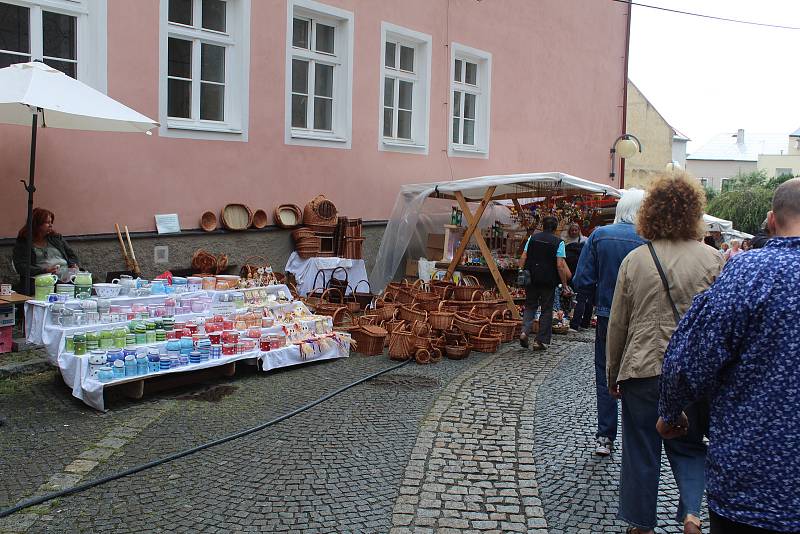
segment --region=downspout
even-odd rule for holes
[[[623,89],[622,119],[621,128],[621,135],[626,133],[627,106],[628,90],[627,92],[630,44],[632,6],[631,0],[628,0],[628,7],[625,45],[624,66]],[[620,157],[619,189],[624,189],[625,171],[625,159]]]

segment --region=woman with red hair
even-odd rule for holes
[[[67,275],[67,268],[77,267],[79,263],[77,256],[61,235],[53,231],[54,214],[49,210],[42,208],[35,208],[32,213],[33,247],[29,255],[27,249],[27,229],[26,225],[19,231],[13,252],[13,260],[15,268],[22,278],[26,269],[26,265],[30,265],[30,277],[49,272],[61,277]]]

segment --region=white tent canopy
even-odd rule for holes
[[[733,223],[730,221],[722,219],[707,214],[703,214],[703,219],[706,225],[706,231],[713,232],[719,232],[723,233],[729,231],[733,229]]]
[[[616,188],[558,172],[494,175],[459,180],[405,185],[400,188],[390,220],[387,225],[370,279],[373,288],[377,291],[383,289],[394,276],[401,263],[412,236],[416,232],[425,201],[429,198],[450,201],[455,200],[455,192],[461,192],[468,202],[479,202],[491,186],[495,188],[492,199],[502,201],[517,198],[534,198],[552,195],[596,194],[620,197],[620,193]],[[491,224],[495,219],[488,208],[482,219],[483,224]],[[440,213],[448,210],[439,208]]]

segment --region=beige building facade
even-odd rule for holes
[[[769,177],[778,177],[783,175],[800,176],[800,127],[796,131],[790,134],[785,152],[783,151],[779,154],[760,154],[758,158],[758,170],[764,170]]]
[[[687,138],[670,125],[652,104],[648,100],[635,84],[628,80],[628,93],[626,123],[626,132],[632,134],[638,138],[641,144],[642,151],[631,158],[625,159],[624,187],[646,189],[657,173],[663,172],[669,162],[676,161],[685,168],[686,148]]]

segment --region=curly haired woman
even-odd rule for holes
[[[628,534],[651,534],[655,529],[662,442],[680,492],[677,519],[683,522],[685,534],[701,533],[699,514],[705,484],[704,473],[706,446],[703,441],[705,410],[698,405],[686,410],[690,421],[688,435],[663,442],[656,429],[658,417],[659,385],[663,356],[678,319],[689,307],[694,296],[708,288],[722,269],[724,260],[717,251],[700,241],[704,233],[702,221],[706,198],[696,181],[683,174],[672,174],[658,178],[650,188],[638,215],[638,233],[651,242],[632,251],[621,264],[614,293],[607,338],[607,378],[611,395],[622,399],[623,437],[619,517],[631,525]]]

